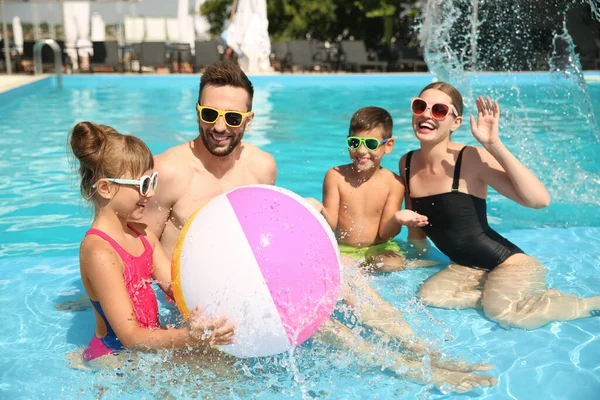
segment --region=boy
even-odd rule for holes
[[[410,210],[401,210],[405,189],[400,177],[391,171],[380,166],[383,155],[391,153],[395,142],[392,136],[392,118],[386,110],[378,107],[364,107],[355,112],[351,120],[347,144],[352,163],[332,168],[325,175],[323,186],[323,215],[335,233],[342,253],[356,259],[364,259],[363,266],[374,272],[388,272],[406,269],[406,260],[398,244],[391,240],[401,231],[401,226],[420,227],[427,225],[427,218]],[[431,263],[421,263],[425,266]]]

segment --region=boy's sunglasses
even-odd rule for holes
[[[226,111],[204,106],[197,104],[197,109],[199,113],[201,120],[206,123],[216,123],[216,122],[220,116],[223,116],[226,125],[230,127],[235,128],[240,127],[246,117],[250,114],[250,112]]]
[[[376,138],[362,137],[357,137],[351,136],[346,139],[348,148],[353,151],[358,150],[362,143],[369,151],[374,151],[378,149],[381,145],[386,143],[390,139],[384,139],[380,141],[380,140]]]
[[[151,176],[146,175],[142,176],[139,180],[121,179],[115,178],[103,178],[108,181],[119,184],[130,185],[134,185],[139,186],[139,190],[141,195],[145,197],[149,194],[150,189],[156,190],[158,181],[158,172],[154,172]],[[94,190],[97,186],[96,182],[92,187]]]
[[[431,115],[434,119],[439,120],[443,120],[449,113],[451,110],[458,117],[458,113],[453,104],[449,105],[441,103],[436,103],[430,106],[424,99],[418,98],[413,98],[411,104],[411,110],[414,115],[419,116],[423,114],[427,109],[431,109]]]

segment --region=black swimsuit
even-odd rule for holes
[[[438,194],[417,198],[410,196],[410,164],[413,151],[407,152],[405,171],[407,191],[412,203],[412,210],[418,213],[428,217],[429,224],[422,228],[438,249],[450,258],[452,262],[464,266],[481,268],[491,270],[514,254],[524,253],[521,249],[500,235],[489,227],[487,219],[486,200],[475,196],[458,191],[462,156],[466,146],[460,150],[456,162],[451,192]]]

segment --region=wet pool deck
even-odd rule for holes
[[[0,93],[2,93],[16,88],[36,81],[45,78],[49,75],[45,75],[47,74],[35,76],[31,75],[25,75],[15,74],[11,75],[5,74],[0,74]]]

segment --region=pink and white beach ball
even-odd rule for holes
[[[274,355],[288,350],[306,341],[331,314],[340,293],[341,277],[339,250],[333,233],[324,218],[300,196],[286,189],[264,185],[253,185],[238,188],[216,197],[195,213],[185,224],[175,249],[172,268],[174,293],[179,310],[187,317],[194,307],[202,305],[207,316],[225,316],[237,324],[234,344],[220,347],[223,351],[239,357],[257,357]]]

